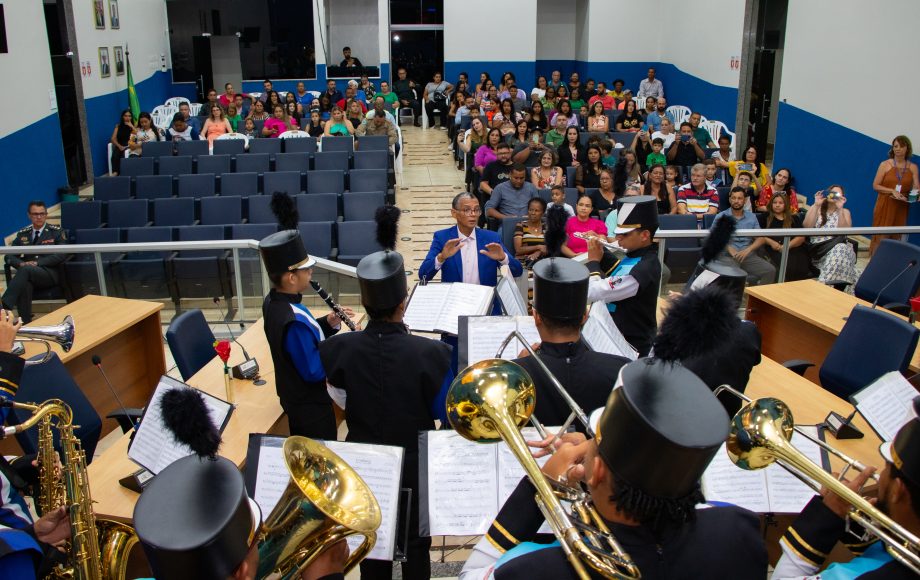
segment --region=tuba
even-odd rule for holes
[[[872,535],[882,540],[891,556],[920,575],[920,539],[848,487],[841,481],[810,460],[789,442],[795,430],[793,416],[787,405],[781,400],[773,398],[762,398],[753,401],[730,387],[721,386],[715,392],[728,391],[747,402],[732,419],[731,429],[727,443],[727,451],[732,461],[743,469],[754,470],[766,467],[775,461],[819,493],[821,485],[851,505],[848,517],[859,524]],[[862,465],[822,442],[821,446],[842,458],[851,468],[864,469]]]
[[[264,578],[270,574],[277,574],[283,579],[295,578],[324,551],[342,539],[355,534],[364,535],[364,541],[349,557],[345,565],[345,574],[363,559],[376,543],[376,531],[382,521],[378,502],[368,486],[350,466],[327,447],[306,437],[291,436],[283,444],[283,454],[290,477],[289,482],[278,503],[266,519],[260,532],[258,578]]]
[[[86,470],[85,454],[74,432],[71,408],[61,400],[51,399],[39,405],[25,403],[5,402],[6,406],[32,411],[32,415],[23,423],[2,429],[3,437],[20,433],[39,424],[39,465],[40,479],[39,504],[43,513],[65,505],[69,515],[71,530],[67,567],[59,566],[52,571],[51,577],[84,580],[123,580],[127,573],[128,556],[138,538],[130,526],[117,522],[95,518]],[[56,427],[60,434],[63,474],[60,483],[56,476],[51,419],[56,419]]]
[[[20,356],[26,353],[22,341],[39,342],[44,344],[46,350],[42,358],[36,361],[28,360],[24,364],[29,365],[41,364],[48,361],[52,355],[50,341],[59,344],[64,352],[69,352],[72,348],[75,336],[75,329],[74,322],[71,316],[67,315],[60,324],[52,326],[21,327],[16,335],[21,339],[14,346],[12,354]]]
[[[488,443],[504,440],[537,491],[536,502],[553,531],[576,574],[583,579],[590,578],[586,565],[607,578],[640,579],[638,567],[620,546],[591,503],[589,495],[580,487],[570,486],[549,479],[543,474],[519,431],[530,419],[535,405],[535,387],[531,378],[520,365],[500,359],[487,359],[474,364],[461,371],[451,384],[447,397],[447,414],[452,427],[462,436],[470,441]],[[570,502],[574,515],[567,513],[561,501]]]

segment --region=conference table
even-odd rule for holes
[[[803,280],[794,282],[750,287],[745,289],[748,299],[745,316],[757,324],[762,336],[762,351],[764,355],[778,361],[803,359],[816,364],[805,372],[805,377],[815,383],[819,383],[818,370],[846,322],[847,317],[856,305],[871,306],[870,303],[813,280]],[[920,347],[911,358],[909,368],[912,373],[920,372]],[[891,313],[906,321],[906,317]]]

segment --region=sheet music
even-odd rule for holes
[[[487,359],[494,358],[500,345],[511,332],[518,330],[527,340],[530,345],[541,341],[540,337],[532,317],[528,316],[515,317],[505,316],[478,316],[467,318],[467,335],[463,337],[467,344],[467,365]],[[509,343],[500,357],[505,360],[512,360],[518,357],[519,353],[524,349],[519,340],[515,339]]]
[[[458,335],[458,318],[462,315],[485,315],[494,297],[494,291],[493,287],[470,284],[453,283],[443,302],[440,315],[435,329],[444,332],[454,335]]]
[[[480,535],[487,531],[498,509],[498,486],[496,469],[497,459],[497,446],[474,443],[451,431],[432,431],[427,433],[428,441],[428,504],[430,535]]]
[[[435,283],[430,283],[426,285],[417,284],[413,291],[404,318],[404,322],[411,330],[432,331],[436,328],[443,305],[451,288],[451,284]]]
[[[604,352],[625,357],[631,360],[637,360],[638,352],[630,345],[613,321],[605,303],[597,301],[590,306],[588,319],[582,330],[583,335],[591,348],[597,352]]]
[[[497,508],[493,518],[495,517],[526,474],[523,467],[505,442],[496,443],[498,450],[498,499]],[[541,439],[534,427],[526,427],[520,430],[525,441],[533,441]],[[545,520],[537,532],[551,534],[552,530]],[[541,468],[549,460],[550,455],[535,459]],[[560,426],[546,428],[547,432],[552,433],[559,432]]]
[[[163,395],[170,390],[178,388],[193,388],[167,376],[162,376],[145,410],[142,420],[128,449],[128,458],[155,474],[177,460],[192,454],[192,450],[187,445],[176,442],[172,433],[166,426],[162,414],[161,403]],[[212,422],[221,432],[233,407],[230,403],[221,400],[207,393],[199,391],[207,408]]]
[[[868,386],[856,393],[852,397],[856,407],[870,425],[879,435],[882,440],[887,441],[893,440],[898,431],[904,424],[915,416],[912,400],[918,395],[916,390],[897,370],[887,373]]]
[[[502,267],[502,276],[497,285],[496,291],[501,301],[505,314],[509,316],[528,316],[526,303],[514,279],[506,268]]]
[[[258,504],[262,512],[263,520],[267,518],[280,499],[290,480],[283,454],[284,437],[266,437],[261,438],[257,471],[256,485],[252,499]]]
[[[772,512],[779,513],[799,513],[817,492],[779,465],[775,464],[765,469],[766,480]],[[821,449],[818,445],[796,432],[792,438],[792,445],[817,465],[822,465],[822,456]],[[799,427],[809,430],[811,435],[817,436],[817,429],[812,426]]]
[[[402,469],[404,451],[402,447],[353,443],[351,442],[327,441],[326,445],[350,465],[370,487],[380,506],[382,517],[381,524],[377,531],[377,542],[366,558],[384,560],[392,560],[395,548],[400,484],[400,476]],[[364,540],[364,536],[354,535],[346,539],[350,549],[353,552]]]

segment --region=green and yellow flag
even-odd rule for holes
[[[125,54],[127,71],[127,86],[129,98],[129,106],[135,123],[138,122],[138,118],[141,110],[132,74],[129,53],[126,48]]]

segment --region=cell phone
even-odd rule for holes
[[[648,124],[644,124],[641,126],[641,130],[644,132],[648,132]]]
[[[680,138],[682,142],[689,142],[691,135],[681,135]]]

